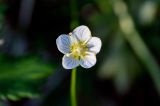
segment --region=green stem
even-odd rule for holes
[[[69,15],[71,15],[71,19],[70,28],[72,30],[79,25],[78,16],[78,11],[77,0],[71,0],[70,5],[70,10],[71,14]],[[73,70],[72,68],[71,77],[71,83],[70,90],[71,102],[71,106],[77,106],[76,97],[76,68],[74,68]]]
[[[76,68],[74,68],[73,70],[72,68],[71,77],[71,85],[70,89],[71,97],[71,106],[77,106],[76,97]]]

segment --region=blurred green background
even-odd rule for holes
[[[63,54],[59,52],[56,46],[56,38],[61,34],[67,34],[80,25],[86,25],[90,28],[92,35],[101,38],[102,42],[101,52],[97,56],[97,64],[90,69],[84,69],[78,66],[77,73],[77,98],[78,106],[160,106],[160,0],[0,0],[0,106],[70,106],[70,77],[71,71],[63,69],[61,62]]]

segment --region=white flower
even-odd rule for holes
[[[62,61],[62,64],[65,69],[72,69],[80,65],[84,68],[90,68],[96,64],[96,54],[99,53],[102,44],[100,39],[96,37],[92,37],[89,28],[86,26],[82,25],[74,29],[73,32],[68,35],[64,34],[60,35],[56,40],[56,45],[57,43],[58,50],[64,54]]]

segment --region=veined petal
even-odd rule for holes
[[[74,29],[72,33],[73,35],[71,36],[75,37],[78,41],[85,41],[85,42],[89,40],[91,37],[91,33],[88,27],[83,25],[81,26],[80,26]]]
[[[64,54],[71,52],[70,51],[71,42],[70,37],[71,36],[63,34],[59,36],[56,40],[56,42],[58,50]]]
[[[96,57],[94,53],[92,53],[88,52],[86,56],[82,59],[80,61],[80,65],[84,68],[90,68],[96,64]]]
[[[79,60],[75,59],[70,55],[68,56],[64,55],[62,59],[62,64],[65,69],[72,69],[78,66],[79,64]]]
[[[100,49],[101,49],[102,43],[100,39],[100,38],[97,37],[93,37],[88,41],[87,45],[89,52],[92,52],[96,54],[99,53]]]

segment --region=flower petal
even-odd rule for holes
[[[74,29],[72,33],[73,38],[74,37],[79,41],[88,41],[91,37],[91,33],[88,27],[83,25],[81,26],[80,26]]]
[[[90,68],[96,64],[96,57],[94,53],[92,53],[88,52],[86,56],[82,59],[80,61],[80,65],[84,68]]]
[[[72,69],[78,66],[79,64],[79,60],[73,58],[71,55],[69,56],[64,55],[62,59],[62,66],[66,69]]]
[[[101,49],[102,43],[100,39],[101,38],[95,37],[93,37],[88,41],[87,46],[90,52],[92,52],[96,54],[99,53],[100,49]]]
[[[71,52],[70,51],[71,42],[70,37],[71,36],[63,34],[59,36],[56,40],[56,42],[58,50],[64,54]]]

